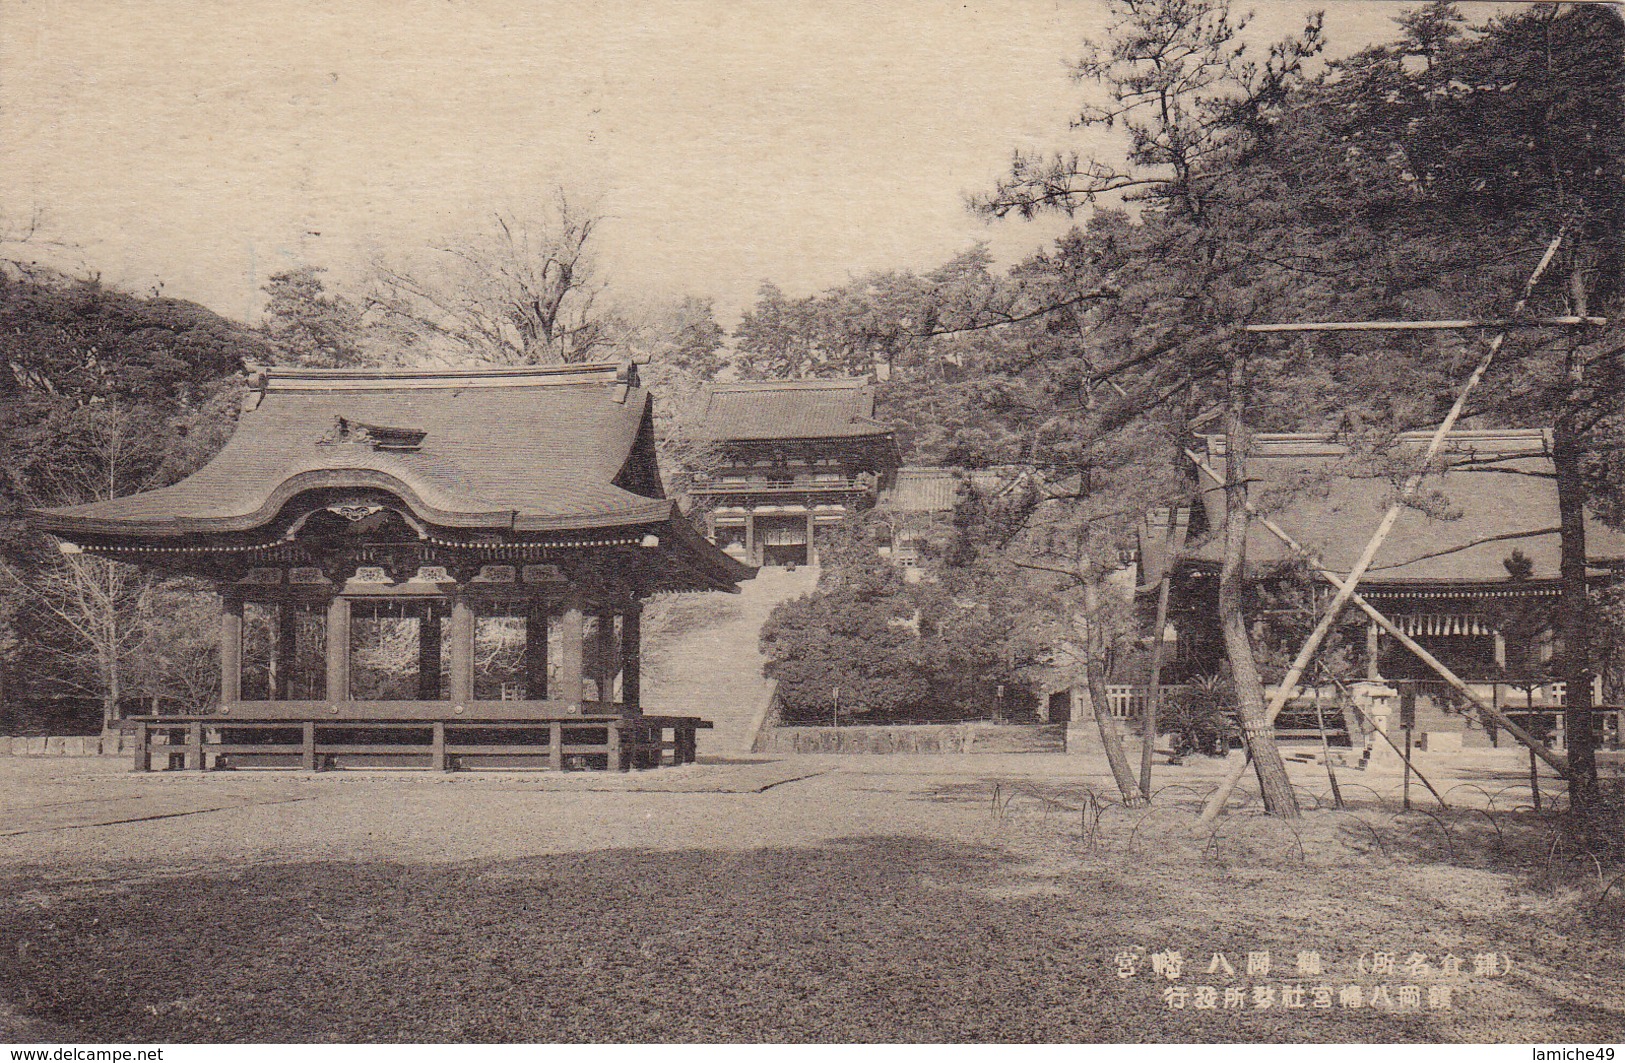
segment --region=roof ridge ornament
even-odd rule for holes
[[[617,370],[610,400],[618,404],[624,404],[630,391],[640,387],[638,367],[636,361],[628,360],[621,363]]]
[[[352,444],[369,445],[375,450],[416,451],[427,434],[426,430],[411,428],[371,425],[337,415],[328,431],[317,441],[317,445],[331,445]]]

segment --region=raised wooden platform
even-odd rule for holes
[[[713,725],[695,717],[596,715],[557,719],[491,719],[465,720],[340,719],[314,720],[306,718],[234,720],[218,717],[135,717],[134,771],[152,771],[155,760],[167,770],[222,770],[253,767],[280,767],[314,771],[350,767],[395,767],[448,771],[474,767],[617,771],[692,763],[696,753],[696,731]]]

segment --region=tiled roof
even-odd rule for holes
[[[715,442],[791,439],[825,439],[889,435],[891,427],[874,419],[875,399],[873,386],[865,380],[835,379],[716,384],[709,389],[705,413],[699,431],[701,437]]]
[[[631,371],[610,364],[511,370],[415,371],[269,369],[258,377],[232,440],[205,468],[173,486],[115,500],[34,512],[36,525],[53,533],[151,537],[248,531],[268,524],[295,494],[315,488],[381,488],[397,494],[426,523],[448,528],[489,528],[513,531],[604,528],[662,521],[673,515],[673,502],[661,496],[651,442],[644,429],[651,402]],[[388,433],[356,434],[373,426],[412,430],[399,439]],[[419,445],[411,447],[413,431],[423,433]]]
[[[1019,474],[995,469],[968,471],[956,468],[926,467],[905,467],[898,470],[892,485],[881,499],[882,506],[896,512],[923,513],[951,512],[959,498],[961,487],[968,479],[983,495],[996,495],[1010,485]]]
[[[1420,494],[1440,492],[1446,519],[1409,507],[1402,510],[1362,585],[1504,581],[1509,577],[1502,561],[1517,548],[1533,562],[1533,579],[1554,579],[1560,574],[1557,493],[1545,435],[1539,430],[1453,432],[1442,455],[1448,471],[1425,477]],[[1249,458],[1250,498],[1335,573],[1351,570],[1399,490],[1395,480],[1355,465],[1341,445],[1310,435],[1258,435]],[[1224,521],[1224,493],[1204,478],[1203,502],[1211,533],[1186,556],[1215,564],[1223,558],[1217,531]],[[1587,549],[1593,566],[1625,563],[1625,534],[1587,519]],[[1249,564],[1286,560],[1289,551],[1269,532],[1254,521],[1246,544]],[[1224,437],[1207,437],[1207,463],[1223,473]],[[1425,449],[1430,432],[1402,436],[1402,443],[1419,456]]]

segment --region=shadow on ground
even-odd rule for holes
[[[1113,956],[1127,946],[1179,944],[1240,958],[1249,949],[1317,946],[1351,971],[1358,942],[1340,952],[1336,922],[1315,930],[1270,903],[1240,914],[1198,904],[1200,891],[1214,889],[1209,869],[1162,877],[1020,856],[989,846],[871,835],[817,847],[663,853],[622,850],[443,866],[337,862],[274,865],[166,876],[141,867],[108,868],[104,876],[65,883],[40,867],[0,880],[0,1008],[63,1037],[96,1042],[329,1041],[1270,1041],[1595,1040],[1618,1032],[1618,1015],[1518,988],[1518,1005],[1463,994],[1454,1010],[1169,1010],[1149,973],[1119,979]],[[1418,935],[1442,917],[1419,907],[1403,931]],[[1278,907],[1303,906],[1303,898],[1286,895]]]

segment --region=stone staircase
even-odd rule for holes
[[[688,633],[668,651],[669,665],[645,680],[642,696],[645,711],[650,714],[694,715],[713,722],[715,728],[698,733],[698,753],[702,756],[727,756],[749,753],[756,727],[771,697],[772,684],[760,674],[765,659],[758,651],[758,634],[771,611],[778,603],[810,593],[817,584],[818,569],[805,566],[792,570],[762,567],[755,579],[741,583],[737,613],[727,621]]]

